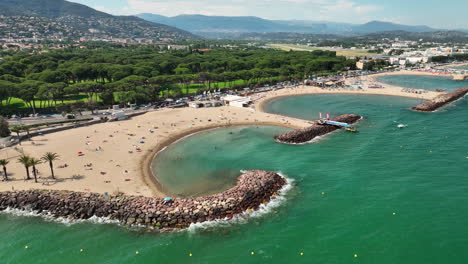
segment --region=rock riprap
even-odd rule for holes
[[[324,135],[332,132],[336,130],[340,129],[340,127],[331,125],[323,125],[318,123],[318,121],[314,121],[314,124],[308,128],[300,129],[289,132],[275,136],[275,140],[282,143],[293,144],[300,144],[308,142],[312,140],[316,137]],[[333,121],[342,122],[352,124],[356,122],[361,119],[361,116],[353,114],[344,114],[331,119]]]
[[[440,95],[433,99],[420,104],[416,106],[412,107],[413,110],[425,112],[429,112],[434,111],[448,104],[461,98],[467,94],[468,92],[468,87],[462,87],[451,92],[444,94]]]
[[[0,210],[11,208],[23,210],[30,210],[42,214],[47,214],[57,218],[77,219],[88,219],[94,216],[117,220],[123,224],[135,225],[137,224],[156,229],[181,229],[190,226],[190,224],[219,219],[231,218],[248,210],[255,210],[275,197],[286,183],[285,179],[276,173],[256,170],[243,173],[238,179],[236,186],[219,194],[203,197],[179,199],[175,198],[168,202],[161,198],[120,195],[115,196],[92,193],[87,193],[64,191],[32,190],[24,191],[4,192],[0,193]]]

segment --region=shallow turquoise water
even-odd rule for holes
[[[463,65],[465,66],[457,66],[451,67],[454,69],[464,70],[468,70],[468,65]]]
[[[189,137],[177,144],[169,146],[165,151],[161,153],[153,164],[153,171],[158,173],[160,182],[165,189],[176,196],[199,196],[212,194],[234,186],[241,169],[255,169],[258,165],[258,161],[264,156],[275,150],[271,140],[274,135],[288,130],[280,127],[253,127],[235,127],[228,129],[218,129],[200,133],[196,136]],[[239,152],[244,156],[250,159],[239,159]],[[253,136],[256,140],[252,141]]]
[[[18,217],[0,213],[0,253],[3,263],[380,263],[467,263],[468,229],[465,223],[468,213],[468,175],[468,149],[467,122],[468,100],[462,100],[436,113],[419,113],[408,110],[419,100],[395,97],[352,95],[317,95],[284,98],[273,101],[267,107],[269,111],[314,120],[320,111],[333,114],[354,113],[365,115],[365,119],[358,123],[359,134],[337,132],[323,138],[318,143],[298,146],[280,145],[271,139],[272,135],[282,129],[269,127],[254,127],[228,128],[201,133],[178,143],[164,153],[168,167],[160,177],[171,179],[172,165],[187,174],[176,172],[176,178],[184,179],[197,178],[204,180],[217,179],[225,172],[230,178],[240,169],[253,168],[280,171],[294,180],[294,188],[286,195],[287,201],[272,212],[262,217],[251,219],[247,222],[169,234],[150,234],[110,225],[84,223],[68,226],[31,217]],[[402,130],[395,127],[400,123],[409,125]],[[201,187],[194,186],[197,193]],[[205,172],[212,173],[207,178]]]
[[[384,76],[378,77],[378,81],[392,85],[408,88],[423,89],[428,90],[445,89],[448,91],[454,90],[458,88],[468,86],[468,80],[460,82],[461,81],[454,81],[449,77],[430,76],[408,75],[388,75]]]

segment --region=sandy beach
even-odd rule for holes
[[[381,76],[392,75],[429,75],[434,76],[435,74],[421,72],[399,71],[400,72],[385,73],[367,76],[353,78],[349,78],[346,80],[347,84],[357,81],[361,81],[362,83],[363,89],[359,90],[352,89],[348,90],[339,88],[325,89],[319,87],[309,86],[301,86],[295,89],[283,89],[262,94],[260,99],[256,101],[255,105],[256,111],[264,111],[264,106],[270,101],[281,97],[305,95],[310,94],[351,94],[374,95],[396,96],[403,97],[414,98],[424,100],[430,100],[442,93],[431,91],[429,91],[420,94],[404,92],[402,91],[403,87],[394,86],[387,84],[378,82],[377,78]],[[371,84],[379,84],[383,86],[383,88],[367,88]]]
[[[366,88],[369,83],[375,83],[375,79],[378,75],[359,77],[364,86],[364,90],[327,90],[316,87],[304,86],[292,89],[288,88],[256,95],[256,99],[253,108],[220,107],[196,109],[192,108],[166,109],[150,112],[124,121],[103,123],[36,137],[15,147],[0,150],[0,158],[9,160],[8,168],[10,182],[0,182],[0,191],[38,189],[64,190],[110,194],[120,192],[131,195],[164,197],[164,187],[160,186],[150,169],[150,165],[156,153],[172,143],[184,137],[207,129],[235,125],[273,125],[294,128],[302,128],[308,125],[308,121],[266,113],[262,110],[268,101],[279,97],[312,94],[369,94],[408,97],[429,100],[440,94],[435,92],[416,94],[402,92],[400,88],[383,84],[384,89],[370,89]],[[39,173],[39,182],[35,184],[34,180],[25,181],[26,174],[25,169],[17,160],[21,151],[37,159],[47,152],[56,152],[61,158],[54,164],[57,180],[51,179],[49,165],[44,163],[37,166]],[[402,71],[394,74],[407,74]],[[77,152],[84,152],[80,157]]]
[[[294,128],[301,128],[307,126],[308,122],[302,120],[274,115],[235,107],[220,107],[214,108],[192,109],[194,108],[168,109],[151,112],[124,121],[103,123],[87,127],[78,128],[31,138],[31,141],[23,141],[21,146],[17,145],[16,148],[8,148],[0,150],[0,158],[9,160],[8,169],[10,181],[0,183],[0,191],[36,189],[45,189],[79,191],[102,193],[112,193],[121,192],[132,195],[155,196],[164,197],[163,189],[152,176],[149,167],[154,155],[161,149],[183,137],[206,129],[232,125],[273,125]],[[37,168],[40,174],[38,184],[33,180],[25,181],[26,174],[25,169],[17,160],[21,151],[33,157],[40,158],[45,152],[56,152],[61,158],[55,162],[55,173],[58,180],[51,180],[49,164],[40,164]],[[83,152],[84,156],[78,156],[78,152]],[[59,168],[66,164],[66,168]]]

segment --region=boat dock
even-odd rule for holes
[[[319,123],[325,125],[331,125],[341,127],[347,128],[351,128],[352,127],[351,125],[347,123],[334,121],[328,120],[320,120]]]

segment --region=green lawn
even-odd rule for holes
[[[336,51],[336,55],[338,56],[353,57],[362,56],[377,55],[374,53],[370,53],[366,50],[348,49],[336,49],[334,50],[330,48],[318,47],[312,47],[304,45],[288,44],[267,44],[267,46],[270,46],[274,48],[279,49],[286,51],[292,50],[301,51],[327,50],[331,50]]]
[[[6,101],[2,101],[2,107],[6,107],[16,109],[22,109],[29,108],[25,102],[22,99],[18,98],[12,98],[9,105],[7,107],[6,105]],[[81,95],[68,96],[64,99],[63,103],[67,104],[68,103],[73,103],[79,101],[86,101],[88,97],[84,94],[79,94]],[[40,100],[36,100],[36,108],[44,108],[48,107],[49,103],[49,101],[51,106],[61,105],[62,103],[61,101],[57,101],[55,105],[53,100],[41,100],[42,102],[42,107],[40,107]]]
[[[210,86],[211,89],[222,89],[227,88],[231,85],[247,85],[248,81],[246,80],[237,80],[232,82],[219,82],[211,83]],[[12,98],[10,104],[6,106],[6,101],[2,101],[2,107],[7,107],[10,109],[24,109],[29,108],[23,100],[18,98]],[[64,101],[65,104],[72,103],[80,101],[88,101],[88,98],[86,94],[78,94],[80,95],[68,96]],[[206,86],[203,84],[189,84],[188,94],[194,94],[200,89],[204,88]],[[42,108],[40,101],[36,99],[36,109],[45,108],[49,106],[48,100],[42,100]],[[183,84],[179,84],[182,94],[187,94],[187,90]],[[122,92],[114,92],[114,98],[117,103],[118,101],[118,94]],[[56,106],[53,101],[49,101],[51,106]],[[61,105],[62,103],[61,101],[57,101],[57,105]],[[162,91],[160,95],[163,96],[166,91]],[[101,100],[98,94],[98,102],[102,101]],[[276,79],[277,77],[271,78]]]

